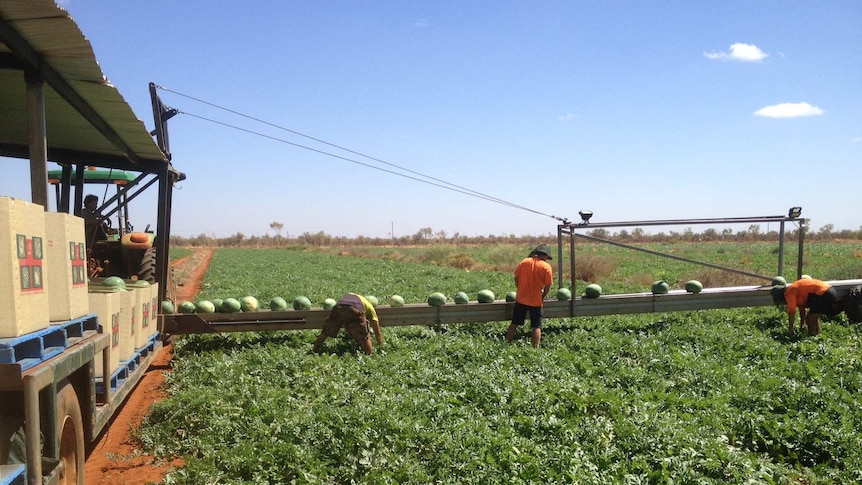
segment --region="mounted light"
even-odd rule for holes
[[[583,210],[579,212],[579,214],[582,220],[582,224],[588,224],[589,220],[593,216],[593,212],[588,210]]]
[[[797,206],[798,207],[792,207],[790,208],[788,213],[788,217],[794,219],[799,218],[801,214],[802,208]]]

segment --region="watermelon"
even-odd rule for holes
[[[447,300],[446,296],[442,293],[438,292],[433,292],[428,296],[427,301],[429,305],[434,306],[441,306],[445,305]]]
[[[703,289],[703,284],[697,280],[691,280],[685,283],[684,288],[687,292],[695,294],[700,293]]]
[[[251,296],[247,296],[240,299],[241,310],[244,312],[253,312],[258,311],[259,307],[259,302],[255,297]]]
[[[336,299],[331,298],[327,298],[323,301],[322,308],[326,310],[331,310],[337,303]]]
[[[375,309],[379,304],[379,301],[377,297],[373,295],[366,295],[365,298]]]
[[[570,300],[572,298],[572,294],[570,289],[568,288],[559,288],[556,294],[556,296],[557,300],[564,301]]]
[[[226,313],[233,313],[241,311],[241,305],[240,301],[234,298],[228,298],[223,300],[221,307],[221,312]]]
[[[787,282],[786,279],[782,276],[777,276],[772,279],[771,284],[773,286],[786,286]]]
[[[276,296],[271,299],[269,307],[271,311],[285,311],[288,309],[288,305],[285,299],[279,296]]]
[[[215,313],[215,306],[211,301],[207,300],[201,300],[195,304],[196,309],[196,313]]]
[[[304,296],[296,296],[293,301],[293,310],[311,310],[312,306],[310,299]]]
[[[222,312],[222,306],[223,300],[219,298],[218,298],[211,300],[215,308],[216,313],[217,312]]]
[[[505,300],[507,302],[515,302],[516,300],[516,295],[517,295],[516,291],[510,291],[506,293]]]
[[[669,290],[669,285],[665,280],[660,280],[654,282],[651,286],[651,291],[654,295],[663,294],[667,294]]]
[[[395,307],[403,307],[405,303],[404,298],[399,295],[392,295],[390,298],[390,306]]]
[[[122,278],[115,276],[105,278],[102,282],[103,286],[109,287],[113,287],[126,288],[126,283]]]
[[[195,313],[196,309],[195,304],[189,301],[182,301],[178,307],[178,312],[186,314]]]
[[[161,300],[161,313],[164,314],[171,314],[175,313],[175,310],[174,305],[171,301],[167,300],[163,300],[162,302]]]
[[[486,289],[478,292],[477,297],[477,301],[480,303],[493,303],[495,300],[495,294],[490,290]]]
[[[454,295],[453,299],[456,304],[465,304],[469,303],[469,299],[468,295],[464,292],[463,291],[459,291]]]
[[[597,284],[593,283],[588,285],[585,289],[584,296],[586,298],[598,298],[603,294],[603,290],[601,286]]]

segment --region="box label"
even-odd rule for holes
[[[112,348],[118,347],[120,342],[120,313],[118,312],[112,314],[111,330],[112,334]]]
[[[27,238],[25,235],[17,234],[17,254],[19,262],[21,281],[20,283],[22,292],[31,292],[42,291],[43,287],[42,270],[42,266],[44,257],[43,252],[42,237],[37,237]]]
[[[84,243],[76,243],[70,240],[70,256],[72,272],[72,287],[85,286],[87,282],[85,261],[86,257]]]

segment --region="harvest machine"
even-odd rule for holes
[[[557,272],[558,279],[557,288],[563,288],[564,263],[568,257],[570,275],[576,274],[576,240],[580,237],[589,241],[609,244],[662,257],[735,273],[751,278],[765,280],[763,285],[711,288],[695,293],[680,290],[670,291],[666,294],[641,293],[606,295],[599,298],[575,297],[567,300],[545,300],[543,315],[548,318],[563,318],[646,313],[766,306],[774,305],[770,291],[772,277],[784,274],[785,223],[798,223],[796,272],[797,278],[802,276],[805,220],[800,218],[801,209],[795,206],[786,215],[711,219],[695,219],[594,223],[588,223],[592,211],[582,212],[583,222],[578,224],[566,223],[558,225]],[[587,230],[620,227],[750,224],[754,223],[773,223],[778,225],[779,246],[776,273],[772,275],[762,275],[655,251],[586,234]],[[164,316],[162,331],[170,335],[225,332],[321,329],[329,312],[322,309],[271,311],[267,310],[245,313],[210,313],[168,314]],[[377,310],[382,326],[393,326],[461,323],[482,323],[511,320],[514,303],[498,300],[491,303],[445,304],[441,306],[410,304],[399,307],[380,305]],[[862,280],[829,281],[842,299],[854,288],[862,285]]]

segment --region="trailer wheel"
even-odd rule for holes
[[[63,485],[84,485],[84,473],[85,447],[82,415],[80,405],[73,387],[67,380],[62,380],[58,386],[56,413],[57,424],[59,459],[65,469],[59,483]]]

